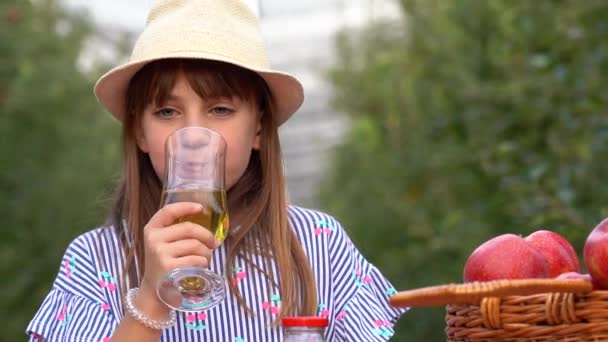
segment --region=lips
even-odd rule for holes
[[[180,170],[187,174],[200,174],[205,170],[206,162],[186,161],[188,162],[178,162]]]

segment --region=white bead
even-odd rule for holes
[[[176,315],[175,311],[171,311],[168,319],[163,321],[153,320],[147,317],[140,311],[136,308],[133,302],[134,296],[139,289],[137,288],[131,288],[127,293],[125,299],[126,303],[126,307],[128,314],[132,316],[135,320],[149,328],[157,330],[163,330],[168,328],[174,325],[176,321]]]

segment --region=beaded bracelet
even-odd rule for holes
[[[126,300],[126,307],[127,311],[135,320],[149,328],[157,330],[163,330],[170,327],[174,325],[176,321],[176,315],[175,311],[171,311],[168,319],[163,321],[153,320],[149,318],[136,308],[133,302],[134,296],[139,289],[137,288],[131,288],[127,293],[125,298]]]

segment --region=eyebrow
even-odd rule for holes
[[[168,101],[179,101],[183,98],[182,97],[173,93],[169,93],[166,99]]]
[[[241,100],[239,97],[235,96],[217,96],[215,97],[210,97],[206,99],[203,99],[203,101],[223,101],[236,102],[240,102]],[[158,103],[161,104],[166,104],[169,102],[177,102],[178,104],[183,102],[184,98],[184,97],[179,95],[175,93],[169,93],[162,103]]]
[[[159,106],[165,105],[169,102],[176,102],[180,103],[182,98],[182,97],[179,96],[173,93],[170,93],[165,96],[161,96],[158,94],[156,95],[154,100],[150,103],[150,105]]]

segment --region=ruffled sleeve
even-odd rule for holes
[[[331,263],[333,272],[332,281],[336,299],[333,320],[336,325],[336,338],[342,341],[387,341],[394,335],[393,327],[401,316],[408,309],[394,308],[389,304],[388,298],[397,291],[375,266],[368,262],[359,251],[338,222],[332,220],[335,234],[330,243]]]
[[[94,232],[90,232],[74,240],[68,247],[64,256],[57,276],[54,282],[53,287],[28,325],[26,329],[30,341],[50,341],[83,342],[87,341],[104,342],[108,341],[116,325],[116,320],[112,312],[113,303],[108,300],[108,292],[118,291],[116,283],[107,272],[100,272],[95,260],[91,252],[96,250],[95,245]]]

